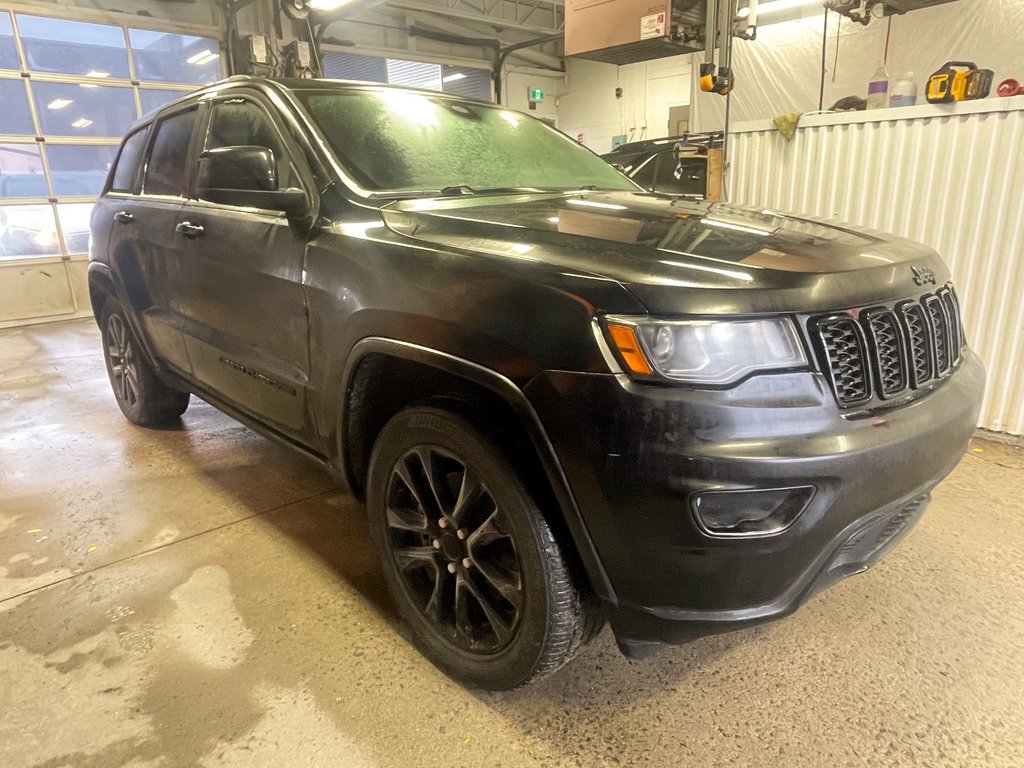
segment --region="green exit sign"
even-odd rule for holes
[[[536,87],[531,87],[527,90],[529,91],[528,100],[531,102],[542,102],[544,99],[544,93],[543,89]]]

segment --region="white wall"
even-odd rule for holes
[[[502,103],[513,109],[525,112],[537,118],[557,120],[557,111],[555,106],[559,93],[564,90],[564,78],[559,75],[548,77],[527,74],[506,68],[503,83]],[[530,87],[539,87],[545,92],[545,100],[537,103],[536,110],[529,110],[528,91]]]
[[[892,17],[886,66],[892,81],[905,71],[913,70],[918,87],[918,104],[925,103],[925,83],[930,74],[949,60],[966,60],[995,71],[992,95],[998,82],[1008,77],[1024,80],[1024,45],[1020,31],[1024,26],[1024,0],[961,0]],[[823,14],[816,8],[800,19],[759,27],[756,42],[735,41],[733,49],[736,84],[731,97],[730,116],[731,123],[767,118],[794,111],[801,113],[818,110],[821,75]],[[825,50],[824,109],[846,95],[865,96],[868,82],[883,57],[889,19],[874,19],[866,27],[829,12]],[[725,100],[714,94],[699,94],[694,102],[691,126],[696,130],[722,129]]]
[[[669,108],[675,106],[684,106],[690,104],[690,56],[678,56],[622,66],[568,58],[565,84],[557,106],[559,128],[572,136],[583,133],[585,144],[595,152],[606,153],[612,149],[612,136],[625,134],[630,141],[669,135]],[[623,92],[621,99],[615,97],[615,87],[621,87]]]

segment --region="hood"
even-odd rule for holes
[[[464,197],[399,201],[381,211],[388,226],[400,234],[443,247],[507,258],[546,263],[561,269],[617,281],[633,293],[652,314],[744,314],[770,312],[810,312],[844,309],[920,294],[927,289],[918,282],[930,275],[940,285],[949,279],[949,271],[934,252],[921,244],[867,229],[729,204],[694,203],[647,193],[619,192],[581,192],[513,195],[468,195]],[[927,267],[920,275],[911,267]]]

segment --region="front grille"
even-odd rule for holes
[[[845,408],[866,403],[873,397],[884,399],[896,397],[925,386],[949,373],[961,359],[964,340],[957,297],[949,285],[932,294],[925,294],[915,301],[907,301],[892,307],[877,307],[855,312],[812,318],[811,327],[820,342],[823,360],[839,405]]]
[[[869,397],[869,384],[865,368],[865,356],[857,323],[851,318],[839,318],[822,325],[821,334],[830,368],[833,373],[833,383],[837,398],[842,405],[851,405],[863,401]]]

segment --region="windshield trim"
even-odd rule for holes
[[[425,95],[455,103],[459,103],[499,110],[513,110],[509,107],[479,100],[425,89],[389,86],[384,84],[337,81],[318,81],[331,83],[330,87],[319,86],[287,88],[289,99],[315,137],[316,142],[329,159],[332,166],[345,185],[360,198],[373,205],[385,205],[397,200],[444,198],[440,190],[371,189],[359,183],[341,155],[326,137],[318,122],[310,112],[303,97],[308,94],[401,91]],[[525,117],[542,123],[560,138],[589,152],[598,160],[614,170],[601,156],[552,126],[526,113],[520,113]],[[624,185],[622,189],[591,186],[593,190],[632,192],[645,190],[625,174],[621,174]],[[579,189],[578,184],[563,188],[547,187],[535,194],[559,194]],[[465,196],[498,194],[502,193],[484,191]]]

